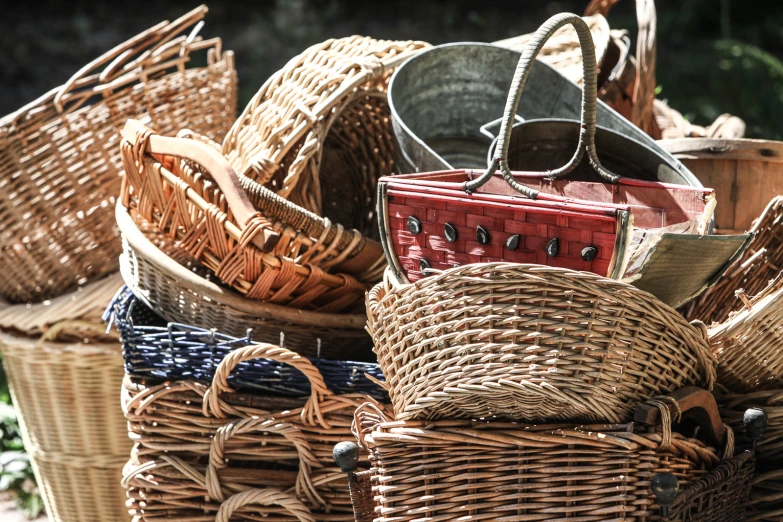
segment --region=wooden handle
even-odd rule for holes
[[[698,422],[700,426],[700,432],[708,442],[720,448],[723,444],[726,434],[726,426],[722,423],[715,397],[706,390],[693,386],[687,386],[667,395],[676,401],[682,414]],[[635,421],[650,425],[657,424],[660,416],[658,407],[647,403],[643,403],[637,406],[635,414]],[[673,418],[676,412],[672,405],[667,405]]]
[[[148,140],[148,153],[173,156],[193,161],[204,167],[220,188],[241,230],[245,229],[249,222],[257,213],[244,191],[233,168],[223,156],[211,147],[199,141],[179,138],[164,137],[156,134],[150,134]],[[253,237],[252,242],[260,249],[265,252],[271,251],[277,243],[279,236],[273,230],[265,228]],[[151,130],[136,120],[128,120],[121,133],[124,139],[135,146],[139,137]]]

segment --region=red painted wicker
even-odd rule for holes
[[[384,247],[394,274],[401,282],[416,281],[429,269],[446,269],[469,263],[505,261],[540,264],[590,272],[614,278],[622,277],[643,240],[643,234],[634,234],[635,229],[644,230],[677,225],[679,232],[704,232],[713,212],[714,190],[622,178],[602,167],[595,150],[596,114],[596,77],[595,52],[588,26],[576,15],[564,15],[552,19],[531,38],[530,46],[520,60],[509,95],[496,153],[489,169],[483,173],[466,170],[418,174],[381,178],[379,186],[379,211]],[[585,88],[582,103],[582,131],[576,153],[564,167],[545,173],[511,173],[507,162],[512,123],[531,63],[546,40],[559,28],[570,23],[577,29],[585,58],[584,65]],[[586,153],[593,168],[608,184],[556,180],[576,168]]]

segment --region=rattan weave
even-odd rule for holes
[[[202,40],[197,34],[207,8],[201,7],[173,22],[163,22],[131,39],[82,68],[68,82],[0,120],[0,230],[0,271],[0,296],[12,302],[37,302],[59,295],[89,280],[116,270],[120,244],[112,216],[114,202],[119,192],[121,167],[118,132],[127,118],[139,118],[165,135],[186,127],[219,140],[234,120],[236,112],[236,78],[232,51],[222,51],[220,38]],[[188,67],[192,55],[202,61],[201,54],[206,54],[206,67]]]
[[[424,42],[375,40],[367,37],[354,36],[346,38],[331,39],[311,47],[293,59],[264,84],[245,109],[228,134],[223,144],[223,151],[237,171],[265,185],[304,208],[371,235],[378,233],[372,221],[361,215],[373,207],[374,187],[379,177],[393,173],[393,139],[385,89],[391,73],[405,60],[428,46]],[[354,220],[343,221],[347,207],[352,207]],[[340,187],[342,192],[333,192],[334,187]]]
[[[123,403],[131,438],[137,444],[125,471],[124,483],[128,489],[131,511],[138,521],[153,520],[162,515],[181,521],[212,520],[232,494],[252,488],[283,490],[295,495],[316,521],[353,521],[347,478],[334,464],[331,452],[335,443],[349,438],[354,409],[369,398],[361,394],[335,395],[328,390],[317,369],[305,359],[287,350],[270,345],[239,348],[222,360],[210,386],[191,381],[157,382],[125,377]],[[310,381],[312,392],[309,398],[270,397],[261,394],[233,392],[227,383],[236,364],[257,358],[266,358],[291,365],[304,373]],[[274,510],[256,508],[237,513],[235,520],[290,520]]]
[[[25,447],[30,455],[49,518],[53,522],[86,522],[127,520],[127,512],[124,508],[125,495],[119,484],[122,466],[131,445],[126,436],[127,430],[117,399],[123,373],[121,352],[118,342],[105,342],[104,327],[101,323],[64,322],[51,326],[46,336],[66,341],[42,340],[0,333],[0,347],[12,397],[17,410]],[[86,337],[94,340],[86,345],[81,340]]]
[[[744,443],[743,430],[738,429],[743,425],[743,414],[749,408],[760,408],[767,414],[768,422],[763,438],[757,443],[756,450],[757,454],[763,462],[783,461],[783,389],[764,391],[757,391],[745,394],[733,393],[724,394],[719,397],[719,403],[721,407],[721,415],[725,422],[738,433],[738,442]]]
[[[696,439],[671,432],[670,419],[665,420],[662,429],[648,431],[641,426],[631,424],[578,426],[542,424],[534,425],[480,421],[389,421],[373,407],[362,406],[357,412],[355,430],[360,446],[369,451],[374,473],[372,490],[376,505],[376,522],[396,522],[420,520],[449,521],[467,517],[471,520],[578,521],[619,521],[638,522],[659,520],[649,481],[656,472],[670,472],[679,478],[681,487],[687,489],[719,465],[721,452]],[[739,502],[743,488],[747,500],[747,470],[739,479],[745,481],[732,500]],[[693,520],[739,520],[733,518],[723,519],[694,518]],[[715,477],[707,487],[714,486]]]
[[[412,284],[393,287],[391,282],[377,285],[368,295],[368,325],[398,420],[421,418],[480,418],[494,415],[529,421],[575,420],[623,423],[638,402],[692,383],[711,388],[716,374],[707,343],[679,314],[647,293],[624,283],[587,273],[537,265],[486,263],[448,269]]]

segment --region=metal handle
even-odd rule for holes
[[[499,167],[507,183],[515,190],[533,199],[539,195],[537,191],[516,181],[510,171],[507,158],[513,122],[523,90],[534,60],[548,39],[562,26],[570,24],[574,27],[579,38],[582,53],[584,84],[582,100],[582,122],[579,140],[575,154],[567,164],[557,169],[546,172],[550,178],[559,178],[570,172],[580,163],[586,148],[591,165],[598,174],[610,183],[616,183],[619,176],[603,168],[597,156],[594,140],[596,129],[597,85],[597,70],[594,45],[588,25],[579,16],[569,13],[562,13],[551,18],[536,31],[519,60],[506,103],[501,129],[493,160],[486,172],[477,179],[463,183],[464,192],[470,193],[485,184],[493,176]]]

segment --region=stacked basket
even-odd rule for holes
[[[123,282],[116,272],[121,243],[111,216],[121,182],[122,163],[119,148],[119,130],[127,118],[138,118],[166,134],[188,127],[216,139],[222,138],[235,118],[236,78],[231,51],[222,51],[220,38],[205,40],[198,36],[207,8],[201,7],[172,22],[161,23],[123,43],[81,69],[66,83],[0,121],[0,177],[4,182],[0,203],[4,221],[0,238],[1,296],[6,303],[0,309],[0,346],[25,445],[30,455],[49,518],[56,522],[127,520],[124,495],[119,483],[130,445],[116,398],[123,376],[121,351],[115,335],[107,333],[100,314]],[[206,63],[195,68],[193,61]]]
[[[128,289],[118,294],[106,316],[120,332],[125,362],[122,402],[133,446],[123,479],[133,520],[192,520],[353,521],[348,482],[331,460],[332,445],[350,436],[354,410],[368,401],[383,411],[386,395],[379,366],[373,362],[362,310],[365,292],[380,279],[386,263],[369,215],[377,178],[392,173],[392,138],[384,88],[395,65],[426,46],[419,42],[391,42],[355,37],[324,42],[296,57],[264,85],[220,145],[198,133],[184,130],[175,138],[163,137],[135,120],[124,127],[121,147],[125,176],[115,212],[124,244],[119,266]]]

